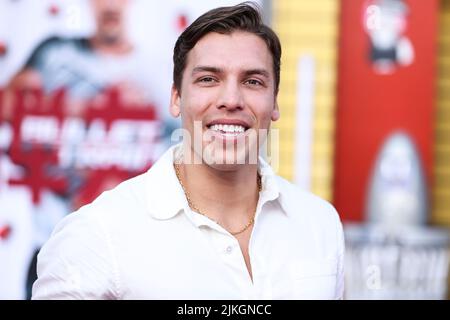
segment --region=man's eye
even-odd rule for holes
[[[254,79],[248,79],[250,80],[246,80],[246,82],[244,83],[246,83],[253,86],[261,86],[262,84],[262,82],[258,80]]]
[[[214,82],[216,80],[212,77],[204,77],[200,79],[199,78],[199,82],[210,83],[210,82]]]

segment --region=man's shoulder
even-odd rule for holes
[[[280,190],[280,200],[283,207],[286,210],[294,216],[301,217],[305,217],[309,220],[332,220],[339,219],[337,212],[333,205],[326,200],[310,192],[279,176],[275,176]]]
[[[42,61],[48,55],[55,50],[59,51],[65,48],[70,48],[74,50],[83,51],[90,51],[89,42],[87,38],[65,38],[56,36],[52,36],[43,40],[43,41],[39,43],[30,56],[24,66],[31,67],[37,67]]]
[[[71,248],[74,252],[84,245],[88,247],[93,245],[97,246],[105,240],[105,235],[109,236],[115,234],[122,229],[127,230],[132,230],[136,223],[140,224],[143,220],[135,217],[142,217],[145,210],[140,204],[140,199],[142,196],[136,191],[142,189],[143,174],[136,177],[125,181],[112,190],[103,192],[98,198],[91,203],[83,206],[77,210],[71,213],[58,222],[52,233],[51,237],[44,246],[46,252],[62,252],[67,248]],[[145,190],[140,192],[145,195]]]

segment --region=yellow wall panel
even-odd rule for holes
[[[437,224],[450,226],[450,31],[450,0],[441,0],[439,28],[439,42],[438,75],[437,98],[436,114],[435,153],[434,176],[432,199],[432,222]]]
[[[280,129],[280,167],[279,173],[286,178],[292,180],[294,173],[295,120],[296,114],[297,65],[300,57],[305,54],[313,55],[315,62],[315,84],[313,134],[311,183],[313,192],[327,199],[331,199],[332,191],[335,115],[335,87],[336,77],[338,21],[339,1],[331,0],[275,0],[273,4],[273,25],[280,38],[283,48],[281,84],[281,89],[278,100],[281,112],[281,119],[276,123],[276,127]]]

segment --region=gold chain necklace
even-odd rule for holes
[[[225,229],[227,230],[220,222],[214,219],[213,219],[201,211],[192,201],[182,181],[180,173],[179,164],[174,164],[174,167],[176,175],[185,194],[188,204],[191,209],[208,218],[221,226]],[[229,231],[232,235],[236,235],[241,233],[248,229],[254,222],[255,215],[252,215],[251,219],[249,221],[243,228],[238,231],[234,232]],[[261,181],[261,177],[258,172],[257,179],[258,191],[261,192],[262,186]]]

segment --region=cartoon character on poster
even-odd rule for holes
[[[414,48],[412,43],[406,34],[408,23],[409,6],[402,0],[369,0],[364,7],[363,22],[364,28],[369,38],[369,42],[368,55],[374,71],[378,74],[392,74],[400,67],[405,67],[411,65],[414,60]]]

